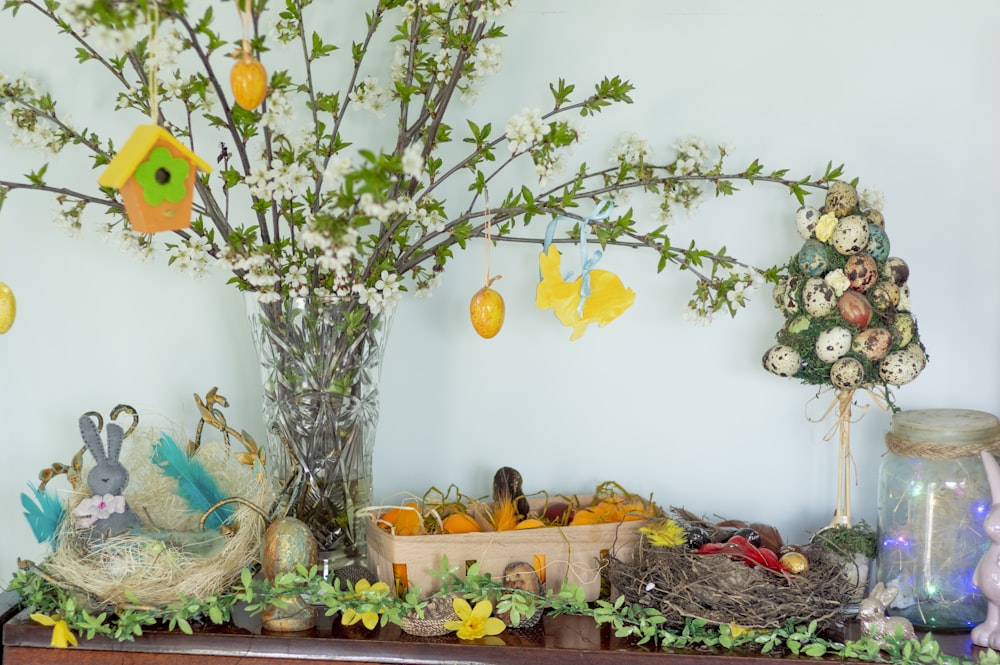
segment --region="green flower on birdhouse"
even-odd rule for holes
[[[146,203],[155,206],[165,201],[176,203],[184,199],[187,191],[186,183],[190,169],[190,164],[188,160],[182,157],[174,157],[167,148],[160,146],[150,151],[148,158],[137,167],[134,174],[135,181],[142,189],[143,197]]]

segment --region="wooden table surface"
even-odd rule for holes
[[[50,648],[51,629],[32,622],[22,610],[3,625],[2,665],[91,665],[111,663],[126,665],[197,665],[211,658],[212,665],[300,665],[304,662],[325,663],[444,665],[458,663],[478,664],[583,665],[648,665],[653,662],[674,665],[708,665],[712,663],[773,663],[773,658],[723,651],[664,651],[651,646],[638,647],[629,641],[613,637],[609,626],[597,627],[590,617],[572,616],[545,617],[537,627],[526,630],[507,630],[500,637],[505,644],[496,646],[462,642],[453,635],[437,638],[421,638],[408,635],[392,624],[370,632],[359,624],[347,628],[324,616],[316,629],[302,633],[265,633],[256,618],[239,615],[232,624],[196,626],[194,635],[151,629],[133,642],[119,642],[100,638],[81,640],[79,646],[66,649]],[[969,658],[977,650],[963,633],[936,636],[946,652]]]

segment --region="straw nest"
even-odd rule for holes
[[[610,583],[630,602],[659,610],[667,620],[668,627],[682,628],[686,618],[702,619],[713,624],[735,624],[748,629],[769,630],[781,627],[789,620],[805,622],[816,620],[821,628],[834,627],[858,583],[850,581],[845,559],[819,546],[812,546],[803,550],[809,558],[809,569],[797,575],[775,572],[759,567],[749,567],[744,562],[717,555],[708,556],[698,555],[686,547],[662,547],[650,544],[644,537],[631,563],[611,558],[608,570]]]
[[[155,608],[178,602],[181,596],[203,598],[225,589],[239,578],[241,571],[258,559],[261,541],[266,525],[255,509],[240,504],[235,507],[232,533],[225,535],[218,529],[203,529],[198,525],[203,513],[193,511],[177,492],[176,481],[164,476],[151,461],[151,446],[160,433],[139,429],[128,440],[122,461],[130,471],[130,480],[125,492],[126,499],[144,523],[140,531],[91,542],[87,537],[87,532],[76,528],[71,510],[91,494],[85,485],[72,490],[66,501],[67,517],[63,520],[57,545],[43,565],[44,572],[65,587],[84,593],[83,603],[99,608],[140,605]],[[223,443],[207,443],[199,447],[195,455],[228,496],[241,498],[267,511],[275,495],[267,479],[236,459],[236,452]]]

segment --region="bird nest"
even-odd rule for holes
[[[609,562],[609,581],[630,602],[657,609],[666,619],[667,627],[682,628],[687,618],[701,619],[713,624],[734,624],[746,629],[769,630],[781,627],[791,620],[806,622],[816,620],[821,628],[834,627],[858,583],[850,581],[844,558],[820,546],[812,546],[804,550],[809,560],[809,570],[798,574],[772,571],[762,567],[751,567],[742,561],[723,556],[702,556],[685,547],[665,547],[653,545],[644,537],[631,564],[613,557]]]
[[[41,563],[41,573],[60,586],[75,593],[85,605],[103,609],[137,606],[155,609],[177,603],[182,597],[205,598],[237,581],[243,569],[257,561],[266,522],[261,516],[274,500],[274,493],[255,445],[248,435],[230,429],[212,402],[226,404],[211,391],[207,405],[196,397],[203,414],[203,421],[220,428],[225,440],[200,444],[201,424],[195,442],[177,448],[182,453],[174,459],[179,466],[188,462],[204,470],[222,500],[207,496],[194,506],[189,492],[182,491],[183,480],[164,471],[163,460],[154,456],[154,446],[163,444],[162,433],[151,428],[136,428],[137,418],[128,432],[121,461],[129,470],[129,480],[123,496],[142,524],[123,533],[95,535],[93,529],[81,528],[72,511],[93,493],[85,481],[88,471],[78,455],[71,466],[54,465],[55,472],[42,473],[43,484],[59,473],[66,473],[73,488],[63,496],[65,515],[57,529],[52,553]],[[225,517],[212,526],[205,518],[223,506]],[[233,450],[232,439],[237,439],[245,450]],[[204,502],[215,504],[205,511]]]

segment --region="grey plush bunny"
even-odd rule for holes
[[[123,429],[113,422],[107,424],[107,453],[104,447],[98,428],[89,414],[84,414],[79,421],[80,432],[85,445],[97,462],[87,475],[87,483],[94,496],[83,500],[74,510],[78,526],[92,529],[92,539],[124,534],[141,525],[138,515],[126,504],[123,494],[129,478],[128,470],[119,461],[123,438]]]

